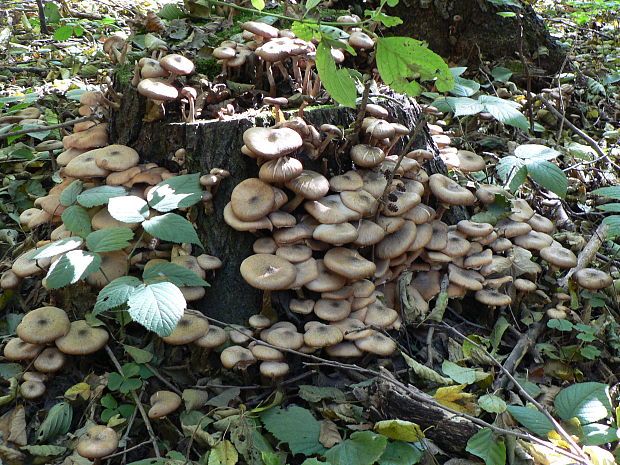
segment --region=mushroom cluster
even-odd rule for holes
[[[64,309],[52,306],[44,306],[31,311],[26,314],[16,329],[17,336],[9,340],[4,348],[3,355],[7,360],[23,362],[31,364],[36,371],[27,372],[23,375],[20,393],[24,398],[29,399],[37,398],[44,394],[46,390],[45,381],[65,365],[67,355],[86,355],[94,353],[104,347],[110,337],[105,329],[98,327],[91,327],[85,320],[70,321]]]
[[[252,127],[244,133],[242,153],[257,160],[260,167],[258,178],[248,178],[235,187],[224,210],[224,219],[233,229],[257,233],[253,254],[243,261],[239,270],[247,283],[266,292],[293,290],[296,294],[287,310],[300,315],[305,324],[301,334],[293,323],[282,322],[286,329],[263,329],[259,337],[269,344],[306,351],[324,347],[327,355],[348,357],[368,352],[386,356],[394,350],[396,345],[379,331],[401,326],[401,312],[405,307],[416,309],[416,315],[422,319],[429,311],[429,302],[443,291],[451,298],[462,298],[469,294],[481,303],[491,307],[502,307],[537,291],[536,279],[543,271],[542,262],[549,270],[573,268],[577,262],[576,255],[552,237],[555,227],[551,220],[534,212],[527,202],[496,186],[480,184],[475,191],[440,173],[430,174],[421,166],[434,155],[425,149],[412,150],[400,160],[390,152],[408,131],[406,127],[388,121],[388,112],[378,105],[368,104],[359,142],[348,150],[353,169],[330,177],[304,168],[300,158],[317,158],[334,138],[323,126],[324,139],[316,128],[297,117],[268,128]],[[473,152],[451,148],[449,136],[441,134],[437,126],[431,128],[435,142],[441,144],[441,157],[450,170],[464,174],[485,169],[484,159]],[[463,220],[451,226],[441,219],[452,206],[470,207],[474,214],[495,201],[498,194],[510,201],[510,208],[494,223]],[[253,360],[248,353],[235,348],[240,363],[246,364]],[[411,272],[408,282],[398,281],[407,272]],[[573,278],[582,287],[580,274]],[[523,266],[524,259],[532,265]]]
[[[217,58],[222,67],[222,76],[235,80],[241,76],[252,76],[255,85],[262,86],[262,81],[266,77],[268,84],[270,97],[276,97],[277,91],[276,74],[284,82],[288,83],[293,93],[300,92],[311,97],[317,97],[320,90],[320,80],[315,68],[316,52],[316,42],[299,39],[293,31],[286,29],[281,30],[267,23],[255,21],[249,21],[242,24],[244,42],[229,40],[223,41],[213,52],[213,57]],[[374,40],[358,28],[345,27],[342,33],[343,49],[332,48],[331,53],[336,63],[342,63],[350,55],[345,49],[355,50],[364,60],[365,52],[374,49]],[[336,20],[344,24],[360,22],[357,16],[341,16]]]

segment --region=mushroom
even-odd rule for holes
[[[240,266],[241,275],[250,285],[256,288],[266,290],[274,290],[287,289],[295,280],[297,273],[293,264],[283,258],[270,254],[255,254],[245,259]]]
[[[170,82],[174,80],[178,76],[191,74],[194,71],[195,67],[192,61],[185,57],[181,55],[177,54],[170,54],[165,56],[159,60],[161,67],[168,71],[171,75],[169,79]]]
[[[78,320],[71,323],[69,331],[63,336],[54,341],[58,349],[65,354],[74,355],[85,355],[93,353],[104,347],[108,340],[109,336],[108,332],[104,329],[99,327],[92,327],[84,320]]]
[[[582,268],[574,273],[572,277],[577,284],[581,287],[590,290],[599,290],[610,286],[613,282],[613,281],[610,275],[600,270],[592,268]]]
[[[235,370],[237,369],[245,371],[247,367],[256,362],[256,358],[249,349],[236,345],[232,345],[223,350],[220,355],[220,359],[223,367],[230,370]]]
[[[65,311],[57,307],[49,306],[45,306],[31,311],[26,314],[16,329],[17,336],[25,342],[33,344],[45,344],[53,342],[59,338],[65,336],[70,330],[71,324]]]
[[[179,345],[188,344],[197,340],[204,336],[207,332],[209,328],[209,324],[206,319],[186,312],[181,318],[170,335],[162,338],[162,340],[168,344],[175,345]]]
[[[20,337],[16,337],[9,340],[5,346],[3,352],[4,357],[8,360],[15,361],[30,360],[35,358],[41,351],[45,347],[41,344],[34,344],[23,341]]]
[[[101,425],[97,425],[88,429],[86,433],[86,438],[82,438],[77,444],[76,451],[82,457],[90,459],[95,459],[95,463],[99,463],[100,459],[111,454],[117,449],[119,441],[117,433],[111,428]]]
[[[171,391],[160,390],[153,394],[150,399],[151,407],[148,412],[148,417],[152,419],[158,419],[167,416],[179,408],[182,400],[179,395]]]

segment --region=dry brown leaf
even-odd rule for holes
[[[328,449],[342,442],[342,439],[335,423],[330,420],[322,420],[320,428],[319,442]]]
[[[10,448],[6,446],[0,445],[0,461],[2,461],[7,465],[24,465],[26,456],[21,452],[17,450]]]
[[[10,427],[9,434],[7,440],[19,446],[24,446],[28,444],[26,429],[26,423],[25,410],[23,405],[19,405],[13,409],[11,417]]]

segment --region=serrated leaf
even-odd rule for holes
[[[313,9],[318,6],[321,2],[323,0],[306,0],[305,5],[306,12],[307,11],[309,11]]]
[[[609,187],[605,187],[596,189],[591,193],[598,195],[616,200],[620,200],[620,186],[611,186]]]
[[[435,84],[439,91],[446,92],[453,88],[454,81],[447,65],[442,58],[428,48],[420,41],[406,37],[380,37],[376,44],[376,61],[381,77],[385,83],[400,92],[405,92],[412,96],[417,88],[419,93],[419,85],[413,85],[412,79],[419,79],[423,81],[436,79]]]
[[[604,211],[611,212],[620,212],[620,203],[608,203],[610,204],[605,204],[597,206],[597,209]]]
[[[166,212],[181,208],[187,208],[199,202],[202,196],[202,188],[199,181],[200,177],[200,173],[196,173],[172,177],[159,183],[151,189],[147,195],[148,204],[153,208],[161,212]]]
[[[65,453],[67,449],[66,447],[51,445],[32,445],[28,446],[23,446],[19,449],[23,450],[36,457],[54,457]]]
[[[309,402],[319,402],[326,399],[329,400],[333,400],[337,402],[345,402],[345,395],[340,389],[333,387],[309,385],[300,385],[299,388],[298,395],[303,399]]]
[[[592,423],[590,424],[581,426],[584,438],[582,442],[587,445],[595,446],[618,441],[620,438],[618,429],[605,425],[597,423]]]
[[[462,384],[472,384],[476,382],[477,378],[475,369],[468,368],[459,366],[455,363],[448,360],[444,360],[442,364],[442,371],[446,374],[453,380],[457,383]]]
[[[373,15],[373,20],[381,22],[385,27],[392,27],[403,23],[403,21],[400,17],[388,15],[382,12]],[[370,10],[366,10],[367,12]]]
[[[409,368],[418,376],[424,379],[432,381],[439,384],[448,385],[454,384],[454,380],[442,376],[434,370],[421,364],[415,360],[405,353],[401,351],[401,354],[405,360]]]
[[[190,270],[177,264],[168,262],[164,263],[159,263],[145,269],[142,276],[145,283],[150,283],[168,281],[178,286],[209,286],[209,283],[201,279],[197,274]]]
[[[231,442],[227,440],[221,441],[212,448],[211,448],[208,459],[208,465],[235,465],[238,460],[238,454],[234,446]],[[256,0],[253,0],[252,3],[254,4]]]
[[[154,217],[143,222],[142,226],[145,231],[155,237],[164,240],[176,243],[184,243],[182,242],[193,243],[202,246],[200,241],[192,224],[186,219],[174,213],[166,213],[166,214]]]
[[[186,301],[178,287],[171,283],[166,282],[147,285],[141,284],[131,293],[128,299],[128,311],[133,320],[162,337],[170,335],[181,318],[186,307]]]
[[[354,109],[356,105],[357,90],[355,83],[349,73],[344,69],[338,69],[334,60],[331,54],[330,47],[321,42],[317,48],[316,57],[316,67],[323,85],[332,98],[340,104]]]
[[[549,431],[553,431],[554,427],[550,420],[541,412],[532,408],[517,406],[507,406],[508,411],[519,423],[532,432],[540,437],[546,438]]]
[[[292,23],[291,29],[295,34],[300,39],[308,41],[312,39],[315,35],[319,29],[318,26],[308,23],[304,23],[297,21]]]
[[[584,383],[576,383],[562,390],[556,397],[554,402],[558,415],[565,420],[575,417],[583,424],[591,423],[603,419],[610,415],[612,408],[609,393],[609,387],[605,384],[594,382],[586,382]]]
[[[59,402],[50,408],[47,416],[37,430],[37,441],[41,442],[51,440],[58,436],[66,434],[69,430],[73,417],[73,410],[70,404],[63,402]]]
[[[130,296],[142,283],[139,279],[132,276],[123,276],[113,280],[100,290],[92,313],[94,317],[104,311],[126,304]]]
[[[556,158],[562,154],[554,149],[538,144],[523,144],[516,147],[514,154],[519,158],[526,160],[552,160]]]
[[[505,401],[499,397],[495,395],[491,394],[481,396],[478,400],[478,405],[484,410],[490,413],[500,414],[504,412],[507,407]]]
[[[502,123],[516,127],[528,131],[529,129],[529,123],[523,114],[516,109],[516,104],[511,101],[492,96],[484,95],[480,95],[478,98],[479,103],[483,104],[486,111],[490,113],[496,119]]]
[[[602,223],[608,226],[605,232],[607,238],[614,238],[620,235],[620,215],[612,215],[604,218]]]
[[[414,445],[403,441],[390,441],[387,445],[385,451],[378,461],[378,465],[412,465],[417,463],[423,458],[423,452]]]
[[[73,250],[63,255],[62,257],[51,265],[47,273],[45,287],[48,289],[57,289],[67,285],[72,284],[98,270],[101,263],[101,258],[97,253],[86,252],[82,250]]]
[[[326,449],[319,443],[320,427],[320,422],[314,418],[310,411],[304,408],[296,406],[292,406],[286,409],[279,407],[275,407],[265,411],[260,414],[261,421],[267,430],[279,440],[287,443],[292,453],[295,454],[301,453],[307,456],[314,454],[323,454]]]
[[[131,245],[129,241],[133,238],[134,234],[132,230],[128,228],[118,227],[111,227],[90,233],[86,238],[86,244],[89,250],[101,253],[114,251],[123,249]]]
[[[437,389],[433,397],[441,404],[454,410],[476,416],[479,414],[480,410],[475,404],[475,395],[469,393],[463,392],[464,388],[468,385],[464,384],[460,384],[460,385],[441,387]]]
[[[56,29],[53,36],[54,40],[63,41],[64,41],[70,38],[73,34],[73,26],[63,25]]]
[[[466,97],[442,97],[433,101],[433,105],[437,107],[441,111],[448,113],[449,112],[453,112],[455,117],[472,115],[477,114],[485,110],[485,107],[476,100]]]
[[[494,436],[493,431],[489,428],[483,428],[471,437],[467,442],[466,451],[483,459],[486,465],[504,465],[506,462],[506,449],[504,441]]]
[[[408,442],[418,442],[423,440],[425,436],[419,425],[415,423],[398,419],[386,420],[380,421],[375,424],[373,429],[378,433],[395,440],[402,440]]]
[[[153,358],[153,354],[149,351],[132,346],[124,344],[123,346],[125,351],[131,356],[136,363],[142,364],[150,362]]]
[[[376,434],[371,431],[359,431],[352,434],[349,439],[333,447],[326,452],[325,456],[332,465],[371,465],[379,459],[387,448],[387,438],[382,435]]]
[[[92,231],[91,220],[87,210],[78,205],[73,205],[69,207],[62,213],[61,218],[65,227],[75,234],[81,237],[85,237]]]
[[[33,259],[39,259],[51,257],[77,248],[82,245],[83,241],[80,237],[70,237],[55,241],[44,246],[36,250],[38,251],[29,258]]]
[[[105,204],[112,198],[126,195],[127,191],[124,187],[118,186],[100,186],[85,190],[77,196],[77,200],[81,205],[87,208]]]
[[[453,77],[454,81],[454,87],[450,91],[450,93],[456,96],[463,97],[470,97],[480,90],[480,85],[478,82],[460,77],[460,76],[466,69],[464,66],[459,68],[450,68],[450,71]]]
[[[532,179],[546,189],[551,191],[558,195],[559,197],[564,198],[566,195],[568,184],[568,180],[565,173],[556,165],[548,161],[539,161],[526,164],[528,174],[530,175]]]
[[[59,198],[61,205],[66,206],[70,206],[74,204],[77,200],[77,196],[82,192],[83,187],[83,183],[78,179],[76,179],[64,189],[61,193]]]
[[[147,202],[142,198],[135,196],[120,196],[116,197],[110,198],[108,202],[108,211],[113,218],[124,223],[139,223],[145,220],[149,214],[149,208]]]

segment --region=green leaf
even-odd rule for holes
[[[70,38],[73,34],[73,26],[64,25],[56,29],[53,36],[54,40],[63,41],[64,41]]]
[[[316,457],[311,457],[304,460],[301,464],[302,465],[332,465],[328,462],[319,461]]]
[[[131,295],[142,283],[139,279],[132,276],[123,276],[113,280],[100,290],[92,313],[94,317],[102,312],[126,304]]]
[[[43,9],[46,19],[49,24],[54,24],[58,23],[61,18],[60,10],[58,6],[53,2],[45,2]]]
[[[495,168],[497,173],[499,177],[504,183],[508,183],[525,167],[525,163],[520,159],[514,156],[505,156],[498,162]],[[520,180],[522,181],[515,187],[517,187],[523,182],[524,182],[527,175],[527,170],[524,170],[524,176]]]
[[[529,123],[523,114],[516,109],[517,105],[511,101],[492,96],[484,95],[480,95],[477,100],[485,106],[486,111],[490,113],[493,117],[504,124],[510,125],[524,130],[529,132]]]
[[[556,165],[548,161],[538,161],[536,162],[531,162],[526,165],[528,174],[530,175],[532,179],[548,190],[553,192],[563,199],[566,195],[568,184],[568,180],[565,173]]]
[[[70,237],[55,241],[37,249],[36,253],[30,256],[31,259],[38,259],[52,257],[59,254],[67,252],[81,246],[84,241],[79,237]]]
[[[309,385],[300,385],[299,388],[298,395],[303,399],[309,402],[319,402],[323,400],[333,400],[337,402],[345,402],[345,395],[340,389],[333,387]]]
[[[502,413],[506,410],[507,406],[504,400],[497,396],[492,394],[482,395],[478,400],[478,405],[484,410],[490,413],[498,414]]]
[[[71,206],[77,201],[77,197],[81,192],[83,188],[83,184],[80,180],[76,179],[64,189],[61,193],[59,198],[61,205],[66,206]]]
[[[23,446],[19,448],[23,450],[36,457],[44,458],[45,457],[54,457],[65,453],[67,449],[66,447],[53,445],[32,445],[28,446]]]
[[[477,114],[485,110],[485,107],[476,100],[468,97],[442,97],[433,101],[433,105],[437,107],[441,111],[448,113],[449,112],[453,112],[455,117],[472,115]]]
[[[412,465],[418,463],[423,456],[423,452],[414,445],[403,441],[389,441],[384,452],[378,460],[378,465]]]
[[[377,39],[376,50],[376,62],[381,76],[385,83],[389,85],[399,92],[404,92],[412,96],[419,94],[420,86],[412,79],[429,80],[436,79],[436,86],[439,91],[444,92],[453,88],[454,81],[447,65],[442,58],[428,48],[420,41],[406,37],[384,37]]]
[[[297,21],[292,23],[291,29],[296,35],[300,39],[308,41],[312,39],[317,35],[319,30],[318,26],[308,23],[304,23]]]
[[[177,19],[181,19],[185,18],[185,14],[181,8],[177,5],[171,4],[166,4],[160,10],[157,15],[161,18],[169,21]]]
[[[556,397],[554,403],[557,413],[562,419],[567,420],[576,417],[583,424],[591,423],[607,417],[611,414],[612,408],[609,393],[609,387],[605,384],[594,382],[587,382],[583,383],[576,383],[562,390]]]
[[[554,149],[538,144],[524,144],[517,146],[514,152],[515,156],[522,159],[530,161],[551,160],[555,159],[562,154],[558,151]]]
[[[523,426],[535,434],[543,438],[547,438],[547,433],[554,430],[554,427],[550,420],[541,412],[533,408],[518,406],[508,406],[507,409],[510,414]]]
[[[573,330],[573,326],[572,322],[569,321],[564,319],[557,319],[553,318],[555,319],[549,319],[546,325],[550,328],[565,332],[569,332]]]
[[[306,0],[305,5],[306,12],[307,11],[309,11],[315,8],[320,4],[322,0]]]
[[[448,360],[444,360],[442,364],[442,371],[452,379],[459,384],[472,384],[476,382],[477,378],[475,369],[468,368],[459,366],[455,363]]]
[[[496,14],[500,16],[505,18],[509,18],[516,17],[516,13],[508,11],[504,11],[506,12],[497,12]],[[494,1],[492,0],[487,0],[490,1]]]
[[[62,213],[61,218],[65,227],[75,234],[81,237],[86,237],[92,230],[90,217],[87,210],[78,205],[73,205],[69,207]]]
[[[73,418],[73,410],[70,404],[63,402],[59,402],[50,408],[47,416],[37,430],[37,441],[40,442],[51,440],[68,432]]]
[[[616,200],[620,200],[620,186],[611,186],[609,187],[605,187],[596,189],[591,193],[598,195]]]
[[[423,440],[425,436],[418,424],[403,420],[395,419],[393,420],[385,420],[375,423],[374,430],[378,433],[388,437],[388,438],[396,440],[401,440],[409,442],[418,442]]]
[[[266,429],[271,433],[279,440],[288,443],[290,449],[293,454],[303,454],[307,456],[314,454],[323,454],[326,450],[319,441],[320,429],[320,422],[316,420],[309,410],[297,406],[293,406],[286,409],[277,407],[264,411],[259,415]]]
[[[265,8],[265,4],[264,0],[251,0],[251,3],[253,7],[260,11],[261,11]],[[211,461],[209,459],[209,465],[211,465]]]
[[[111,227],[90,233],[86,238],[86,244],[89,250],[101,253],[114,251],[123,249],[131,245],[129,241],[133,238],[134,234],[132,230],[128,228],[118,227]]]
[[[126,352],[133,358],[136,363],[142,364],[150,362],[153,358],[153,354],[146,350],[140,349],[140,348],[124,344],[123,346]]]
[[[503,67],[496,67],[492,69],[491,73],[495,81],[502,82],[507,82],[513,74],[511,70],[507,68]]]
[[[581,348],[579,352],[583,357],[588,359],[590,360],[594,360],[600,356],[602,352],[599,349],[592,345],[586,345]],[[576,337],[579,339],[579,336]]]
[[[606,238],[614,238],[620,235],[620,215],[612,215],[603,219],[602,223],[608,225],[608,227],[606,230]]]
[[[233,444],[228,440],[223,440],[218,443],[211,449],[209,454],[208,461],[208,465],[235,465],[239,459],[238,454]],[[257,0],[253,0],[253,3]]]
[[[616,428],[597,423],[592,423],[587,425],[582,425],[581,429],[583,433],[584,439],[582,442],[586,445],[596,446],[618,441],[620,439],[619,430]]]
[[[337,69],[335,61],[331,54],[330,47],[321,42],[317,48],[316,57],[316,66],[322,83],[325,88],[333,99],[340,104],[354,109],[356,105],[357,90],[355,83],[346,69]]]
[[[620,203],[609,203],[611,204],[606,204],[598,206],[597,205],[597,209],[604,211],[611,212],[620,212]]]
[[[70,284],[74,283],[99,269],[101,262],[101,258],[97,253],[86,252],[82,250],[73,250],[63,255],[62,257],[51,265],[47,273],[45,287],[48,289],[57,289]]]
[[[162,337],[170,335],[181,318],[186,307],[186,301],[178,287],[171,283],[167,282],[163,282],[148,285],[140,284],[129,297],[128,302],[129,307],[128,311],[133,320]]]
[[[201,246],[201,243],[192,224],[186,219],[174,213],[166,213],[166,214],[154,217],[143,222],[142,226],[145,231],[155,237],[164,240],[176,243],[193,243]]]
[[[208,286],[209,283],[201,279],[197,274],[190,270],[177,264],[167,262],[165,263],[159,263],[145,269],[142,276],[145,283],[149,284],[157,282],[168,281],[178,286]]]
[[[486,465],[504,465],[506,462],[506,449],[504,441],[496,438],[490,428],[483,428],[469,439],[465,450],[483,459]]]
[[[118,403],[117,401],[112,394],[108,393],[102,397],[100,402],[103,407],[114,409],[118,407]]]
[[[359,431],[352,434],[350,438],[326,451],[325,456],[332,465],[371,465],[379,459],[386,449],[387,443],[387,438],[382,435],[376,434],[371,431]]]
[[[147,202],[142,198],[135,196],[122,196],[118,197],[109,198],[108,205],[108,211],[113,218],[119,221],[127,223],[142,223],[149,215],[149,208]]]
[[[478,82],[460,77],[460,76],[466,69],[464,66],[459,68],[450,68],[450,71],[453,77],[454,81],[454,87],[450,91],[450,93],[456,96],[463,97],[470,97],[480,90],[480,85]]]
[[[98,187],[92,188],[85,191],[78,195],[77,200],[81,205],[87,208],[105,204],[112,198],[126,195],[127,191],[124,187],[118,186],[100,186]]]
[[[161,212],[167,212],[179,208],[186,208],[195,204],[201,200],[202,194],[202,187],[199,181],[200,177],[200,173],[196,173],[172,177],[157,184],[147,195],[148,204],[153,208]]]
[[[374,15],[373,20],[381,22],[385,27],[392,27],[403,23],[403,21],[400,17],[388,15],[382,12],[378,12],[380,13]]]

